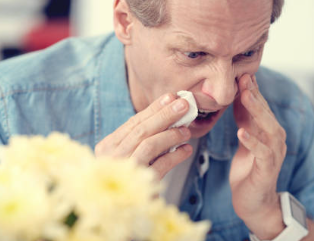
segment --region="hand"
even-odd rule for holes
[[[187,101],[183,99],[178,99],[172,94],[166,94],[155,101],[144,110],[132,117],[124,124],[111,134],[106,137],[96,145],[95,152],[96,156],[105,155],[116,157],[133,158],[139,163],[143,165],[152,167],[156,171],[159,178],[162,179],[166,173],[175,166],[189,157],[192,153],[192,147],[189,145],[184,145],[178,148],[175,152],[169,153],[167,152],[171,147],[182,143],[190,139],[191,134],[188,128],[184,127],[168,129],[168,127],[178,120],[188,111],[189,105]]]
[[[237,134],[239,139],[239,147],[233,159],[230,174],[230,182],[234,209],[239,217],[245,222],[248,227],[255,235],[261,239],[272,239],[278,235],[284,228],[281,212],[279,197],[276,191],[278,176],[284,159],[286,154],[286,134],[283,128],[279,124],[264,98],[259,91],[255,77],[251,77],[247,74],[240,78],[239,85],[240,97],[234,101],[234,115],[239,129]]]

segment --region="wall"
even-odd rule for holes
[[[270,34],[264,53],[262,64],[282,72],[294,79],[299,86],[308,94],[314,104],[314,0],[304,0],[300,1],[292,0],[286,0],[282,15],[276,23],[271,27]]]

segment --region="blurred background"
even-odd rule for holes
[[[113,30],[112,11],[113,0],[0,0],[0,60],[6,59],[11,57],[45,48],[65,38],[72,36],[93,36],[102,34]],[[304,0],[300,1],[290,0],[286,0],[282,15],[278,21],[271,28],[270,37],[265,49],[262,64],[263,65],[282,72],[291,77],[308,95],[314,103],[314,0]]]

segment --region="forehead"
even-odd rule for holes
[[[214,50],[227,55],[232,52],[241,50],[255,43],[268,29],[270,25],[270,20],[272,8],[272,0],[187,0],[168,0],[167,10],[170,18],[170,22],[167,33],[171,37],[177,39],[174,41],[181,41],[186,37],[191,38],[201,46],[207,46]],[[189,45],[191,42],[187,42]]]

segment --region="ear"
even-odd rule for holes
[[[114,27],[117,38],[125,45],[129,45],[131,44],[132,28],[135,19],[130,10],[128,5],[125,0],[115,0],[114,5]]]

